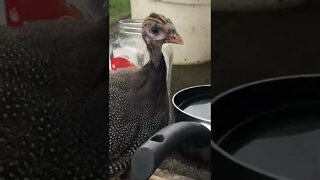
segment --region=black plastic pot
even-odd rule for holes
[[[210,118],[196,116],[198,112],[190,113],[187,112],[188,108],[192,106],[197,108],[197,104],[203,105],[211,102],[211,98],[210,94],[211,90],[211,85],[205,85],[203,86],[196,86],[184,89],[175,94],[172,101],[174,106],[174,118],[176,123],[167,126],[154,135],[146,142],[136,150],[131,162],[131,168],[133,177],[138,180],[145,180],[149,178],[155,170],[171,151],[175,150],[183,145],[189,149],[193,148],[196,149],[202,149],[207,147],[207,155],[210,150],[210,128],[211,123]],[[210,114],[210,107],[207,109],[209,112],[205,112],[207,116]],[[201,106],[198,110],[202,110]],[[210,160],[210,157],[206,158]],[[204,114],[200,114],[200,116]]]
[[[174,113],[173,119],[174,117],[175,122],[181,122],[185,121],[196,122],[200,123],[206,127],[211,131],[211,109],[210,105],[212,100],[211,89],[211,85],[202,85],[198,86],[194,86],[183,89],[177,92],[172,98],[172,102],[174,109]],[[183,143],[181,147],[182,153],[190,158],[197,159],[209,165],[211,164],[211,158],[210,145],[204,147],[198,148],[189,143]],[[201,101],[206,103],[208,105],[203,107],[199,106],[199,107],[195,109],[195,112],[191,111],[191,112],[186,110],[185,107],[194,102],[197,103],[201,102]]]
[[[309,107],[310,112],[315,112],[312,116],[315,120],[315,124],[319,124],[320,118],[319,113],[316,112],[320,107],[320,75],[302,75],[283,77],[264,80],[244,85],[230,90],[214,98],[212,102],[212,117],[214,124],[212,127],[212,139],[211,143],[212,157],[212,177],[216,180],[241,179],[248,180],[267,180],[276,179],[280,180],[295,179],[300,179],[292,176],[298,173],[299,169],[295,172],[286,170],[286,173],[281,174],[282,169],[276,173],[272,170],[259,167],[245,160],[235,157],[235,152],[230,151],[231,147],[238,149],[244,145],[234,145],[237,141],[241,141],[240,136],[247,136],[251,133],[250,142],[254,141],[256,137],[254,136],[255,126],[247,127],[246,134],[238,134],[238,139],[233,137],[233,141],[226,141],[227,138],[236,132],[237,128],[242,128],[247,125],[256,117],[270,117],[270,123],[279,117],[275,112],[279,112],[278,110],[285,107],[296,107],[296,110],[300,110],[297,107]],[[290,115],[291,112],[281,114],[283,119],[282,126],[277,127],[277,135],[274,130],[265,125],[264,131],[270,131],[274,136],[278,136],[282,132],[289,132],[287,124],[293,123],[293,118],[296,121],[300,119],[299,126],[309,129],[315,129],[319,127],[309,127],[304,121],[312,113],[300,113],[293,117],[291,122],[290,118],[283,118]],[[296,166],[300,164],[287,163],[287,166]],[[288,148],[288,153],[295,150],[295,148]],[[299,155],[303,157],[306,152],[301,152]],[[299,127],[290,126],[291,129],[298,129]],[[278,167],[277,162],[274,162],[274,167]],[[294,134],[300,132],[289,130]],[[285,137],[290,139],[292,133]],[[265,149],[266,153],[269,150]]]
[[[191,104],[202,102],[203,104],[204,100],[206,104],[210,103],[212,100],[211,89],[211,85],[201,85],[197,86],[194,86],[183,89],[174,94],[172,98],[172,102],[174,109],[174,115],[173,117],[175,122],[185,121],[198,122],[202,124],[208,128],[209,129],[211,129],[211,111],[210,106],[205,106],[203,109],[202,107],[198,108],[193,112],[188,112],[185,108]]]

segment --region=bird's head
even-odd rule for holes
[[[174,25],[172,21],[162,15],[154,13],[151,13],[144,21],[142,27],[142,36],[146,43],[150,46],[156,47],[160,47],[165,43],[183,44],[183,41],[181,37],[176,30]]]

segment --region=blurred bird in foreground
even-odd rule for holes
[[[107,69],[107,40],[108,16],[95,23],[62,20],[58,21],[34,22],[23,27],[14,29],[5,27],[0,27],[0,179],[107,179],[107,156],[106,152],[107,146],[105,142],[107,130],[103,113],[107,105],[100,102],[96,94],[103,90],[106,95]],[[92,109],[96,109],[95,113],[100,115],[91,116]]]

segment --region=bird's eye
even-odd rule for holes
[[[160,28],[158,27],[152,27],[151,30],[153,34],[159,34],[160,30]]]

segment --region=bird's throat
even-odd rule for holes
[[[165,63],[163,55],[161,50],[162,48],[162,46],[156,46],[148,45],[147,47],[149,54],[150,63],[152,63],[156,69],[162,68],[160,67],[164,64],[165,66]]]
[[[138,71],[137,70],[137,75],[134,77],[139,77],[138,83],[136,87],[141,94],[141,95],[138,94],[135,96],[141,98],[146,99],[150,98],[153,99],[158,99],[158,97],[161,97],[161,100],[166,93],[167,88],[166,83],[166,76],[167,70],[165,60],[160,48],[151,48],[147,46],[150,58],[150,60],[143,68]]]

